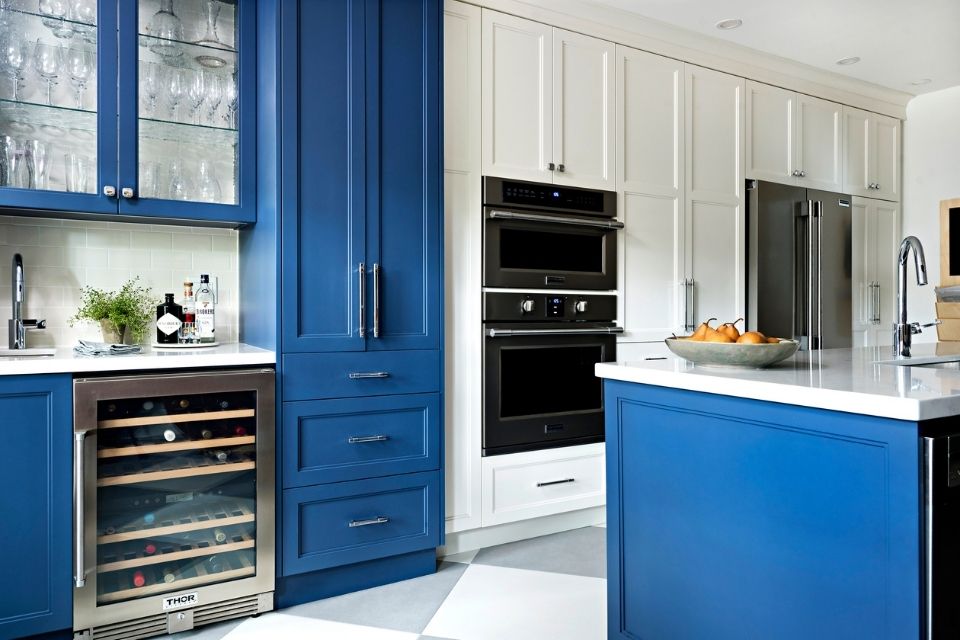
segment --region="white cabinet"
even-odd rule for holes
[[[745,81],[741,78],[687,64],[685,68],[685,181],[684,252],[685,272],[693,284],[692,301],[687,320],[688,327],[712,316],[730,322],[745,314],[745,247],[744,102]]]
[[[896,292],[896,272],[895,268],[899,236],[899,208],[896,203],[868,198],[854,197],[852,204],[853,215],[852,236],[852,273],[854,346],[872,346],[892,344],[892,326],[895,316]]]
[[[446,0],[444,7],[444,155],[445,237],[446,318],[445,453],[446,459],[445,488],[447,533],[481,527],[480,493],[481,387],[482,336],[478,328],[481,314],[481,246],[482,242],[480,120],[480,8],[453,0]]]
[[[901,123],[897,119],[849,107],[843,106],[844,134],[844,191],[853,195],[895,201],[900,200],[900,149]]]
[[[841,105],[817,98],[748,80],[746,86],[747,129],[746,134],[746,177],[839,192],[842,185],[842,129]]]
[[[624,47],[617,46],[617,131],[618,212],[625,225],[618,239],[618,285],[619,321],[625,330],[621,341],[654,341],[683,330],[685,292],[681,284],[686,276],[684,260],[683,158],[684,122],[684,71],[682,62]]]
[[[612,43],[484,9],[482,13],[482,81],[483,141],[482,168],[485,175],[613,190],[615,186],[614,159],[616,134],[614,124],[614,47]]]

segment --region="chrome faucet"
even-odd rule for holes
[[[927,278],[924,251],[920,241],[914,236],[908,236],[901,242],[898,258],[898,314],[894,328],[894,340],[895,356],[911,357],[911,349],[912,335],[921,333],[922,327],[933,326],[938,322],[922,325],[916,322],[909,324],[907,316],[907,263],[910,250],[913,249],[917,283],[921,287],[927,284]]]
[[[25,329],[46,329],[46,320],[22,319],[22,307],[25,297],[25,282],[22,258],[20,254],[14,254],[12,268],[12,318],[8,321],[9,331],[9,348],[15,350],[26,349]]]

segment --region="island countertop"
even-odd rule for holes
[[[960,358],[960,343],[915,344],[910,362],[915,366],[900,366],[882,363],[894,359],[891,346],[802,352],[774,366],[763,369],[718,368],[701,366],[673,356],[647,360],[596,364],[596,375],[602,378],[665,387],[880,417],[917,421],[960,415],[960,367],[944,368],[916,366],[949,356]]]

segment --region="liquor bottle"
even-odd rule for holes
[[[146,583],[146,579],[142,571],[138,570],[133,573],[132,582],[133,586],[138,588],[143,587]]]
[[[180,329],[179,336],[179,342],[183,344],[194,344],[197,340],[195,311],[196,307],[194,297],[192,281],[184,281],[184,296],[181,301],[181,305],[183,310],[183,323]]]
[[[214,294],[210,286],[208,274],[201,274],[201,283],[196,295],[196,317],[197,331],[200,343],[212,343],[216,341],[215,332],[215,307],[216,303]]]
[[[166,293],[164,302],[157,307],[156,324],[157,332],[156,339],[158,344],[177,344],[178,340],[178,332],[182,324],[182,307],[174,301],[174,293]]]

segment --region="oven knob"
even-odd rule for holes
[[[584,300],[578,300],[575,305],[575,309],[576,313],[585,313],[588,308],[588,301]]]
[[[535,309],[536,305],[534,299],[527,299],[522,301],[521,306],[521,310],[524,314],[528,313],[532,313]]]

